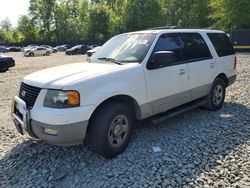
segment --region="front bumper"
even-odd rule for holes
[[[84,140],[88,124],[88,121],[86,121],[74,123],[62,125],[52,125],[36,121],[31,119],[30,112],[30,111],[27,107],[25,102],[17,96],[15,96],[13,100],[12,107],[12,113],[11,111],[13,121],[17,129],[20,134],[27,134],[31,139],[38,140],[42,140],[55,145],[74,145],[81,144]],[[48,129],[53,131],[56,132],[52,134],[47,132]]]

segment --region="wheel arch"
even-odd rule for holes
[[[229,82],[227,77],[225,73],[221,73],[215,77],[218,78],[222,79],[225,83],[226,87],[227,87]]]
[[[126,104],[132,110],[136,117],[136,119],[140,119],[141,115],[141,110],[139,105],[136,100],[132,97],[128,95],[115,95],[105,100],[99,104],[91,115],[90,118],[90,122],[98,111],[105,105],[110,102],[117,102]]]

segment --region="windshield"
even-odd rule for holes
[[[154,38],[155,34],[152,34],[139,33],[135,34],[125,34],[116,36],[112,38],[103,45],[101,49],[94,54],[90,59],[92,61],[110,59],[112,59],[119,62],[141,62],[144,57],[146,54]]]

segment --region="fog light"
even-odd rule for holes
[[[57,130],[46,128],[44,128],[44,133],[52,135],[57,135]]]

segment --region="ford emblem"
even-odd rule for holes
[[[21,94],[24,98],[26,94],[26,91],[22,91]]]

